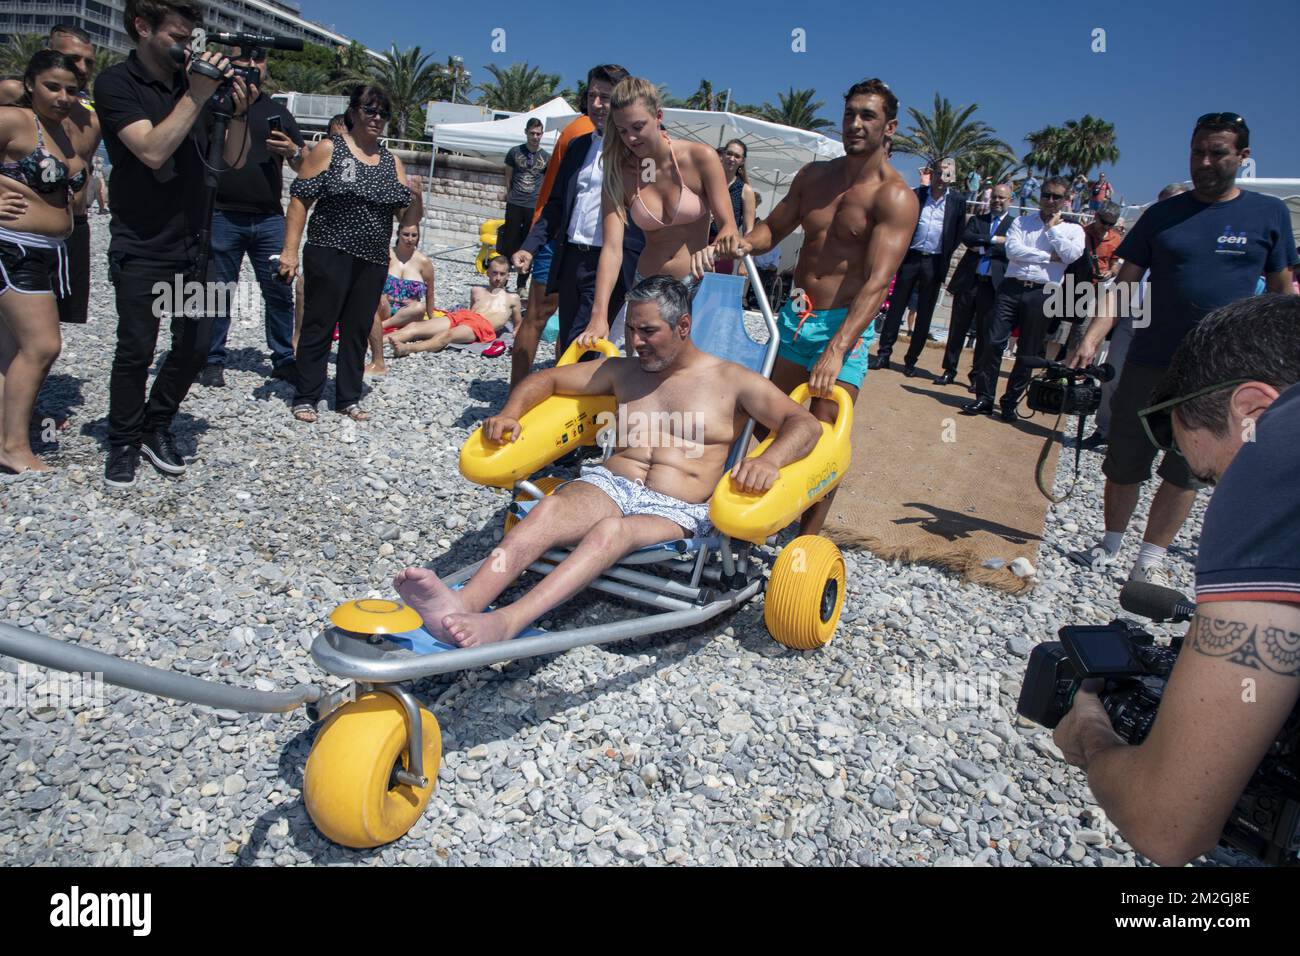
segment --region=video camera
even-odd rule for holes
[[[1107,364],[1091,365],[1077,370],[1045,358],[1027,358],[1021,363],[1030,368],[1044,368],[1045,373],[1029,383],[1026,400],[1031,409],[1049,414],[1085,416],[1093,414],[1099,409],[1102,395],[1101,385],[1114,377],[1114,368]]]
[[[1074,697],[1084,680],[1099,679],[1104,682],[1099,695],[1116,733],[1129,744],[1139,745],[1149,733],[1182,644],[1182,636],[1173,638],[1167,646],[1156,645],[1153,637],[1133,621],[1118,618],[1104,626],[1065,626],[1057,633],[1061,641],[1038,644],[1031,653],[1017,708],[1018,714],[1052,730],[1072,707]],[[1268,864],[1300,865],[1300,716],[1293,712],[1251,779],[1226,823],[1219,842]],[[1195,607],[1178,591],[1132,580],[1121,591],[1120,602],[1125,611],[1159,622],[1184,622],[1194,617]]]
[[[303,40],[299,38],[257,34],[224,32],[210,33],[197,31],[191,46],[195,52],[202,52],[206,43],[210,42],[238,48],[252,60],[263,59],[267,49],[298,51],[303,50]],[[197,57],[192,57],[189,61],[188,68],[190,72],[223,81],[210,98],[215,111],[229,114],[229,95],[234,78],[224,78],[222,73],[213,65]],[[242,77],[247,85],[259,86],[263,83],[259,67],[251,66],[231,66],[234,74]],[[184,65],[186,61],[186,48],[174,43],[169,53],[176,62]]]

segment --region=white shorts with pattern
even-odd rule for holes
[[[683,528],[688,536],[703,536],[711,530],[708,503],[688,503],[649,489],[642,481],[629,479],[615,474],[603,466],[587,468],[577,480],[591,484],[610,497],[625,517],[636,515],[655,515],[673,522]]]

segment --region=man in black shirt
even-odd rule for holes
[[[136,46],[126,60],[103,71],[95,83],[95,102],[112,168],[110,190],[113,197],[108,272],[115,287],[118,318],[117,343],[110,380],[108,455],[104,483],[115,488],[131,487],[142,450],[158,470],[169,475],[183,475],[186,466],[171,442],[170,423],[206,359],[213,322],[206,309],[191,309],[169,292],[208,277],[194,277],[204,198],[203,170],[207,149],[206,129],[211,97],[231,71],[227,58],[215,53],[191,54],[188,48],[193,31],[201,23],[201,8],[184,0],[127,0],[123,23]],[[247,90],[241,77],[234,77],[231,94],[233,116],[224,145],[224,161],[231,167],[241,166],[249,132],[246,124]],[[145,389],[162,315],[171,317],[172,343],[146,402]],[[212,78],[195,68],[200,61],[220,78]],[[172,55],[183,50],[190,72]]]
[[[227,171],[220,177],[212,225],[212,251],[215,282],[237,282],[244,255],[249,255],[265,304],[266,340],[272,356],[272,377],[294,381],[293,312],[292,286],[276,279],[276,264],[270,260],[283,249],[285,220],[282,197],[282,168],[286,160],[296,173],[302,161],[304,141],[292,114],[254,85],[248,112],[249,151],[243,168]],[[227,354],[226,341],[231,321],[228,309],[215,317],[207,364],[197,381],[206,387],[223,387]],[[236,47],[230,59],[237,66],[256,66],[264,82],[268,73],[266,51],[258,49],[243,51]]]

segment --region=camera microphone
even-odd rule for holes
[[[262,35],[247,33],[216,32],[207,34],[208,41],[228,46],[239,46],[244,52],[253,47],[291,51],[301,51],[305,48],[303,38],[268,35]]]
[[[1183,594],[1177,590],[1139,581],[1128,581],[1120,592],[1120,605],[1124,610],[1156,622],[1169,622],[1176,623],[1191,620],[1196,612],[1196,606]]]

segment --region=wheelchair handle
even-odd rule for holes
[[[833,388],[832,399],[838,405],[838,411],[835,422],[831,427],[831,437],[838,441],[851,428],[852,420],[853,402],[847,391],[837,384]],[[801,405],[812,398],[809,385],[803,382],[790,393],[790,398],[797,404]]]
[[[578,340],[574,340],[556,363],[556,367],[563,366],[576,363],[581,357],[590,352],[594,352],[609,357],[618,357],[621,353],[619,348],[608,340],[603,338],[596,340],[594,346],[584,348],[580,346]]]

